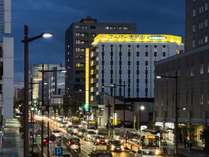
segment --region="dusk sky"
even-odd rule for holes
[[[64,63],[64,35],[65,31],[70,24],[75,21],[79,21],[82,17],[91,16],[103,22],[127,22],[136,23],[138,31],[138,33],[162,33],[180,35],[184,36],[184,13],[185,7],[184,0],[109,0],[13,0],[13,31],[15,39],[15,79],[20,81],[23,77],[23,44],[20,42],[23,37],[23,25],[28,23],[31,36],[36,35],[42,32],[47,31],[54,33],[54,38],[47,41],[43,40],[36,41],[30,44],[30,64],[47,63]]]

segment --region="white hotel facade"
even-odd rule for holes
[[[117,85],[123,85],[125,82],[125,98],[154,98],[155,62],[166,58],[183,52],[183,48],[182,39],[180,36],[166,35],[160,34],[124,34],[99,34],[94,40],[93,45],[93,49],[89,55],[90,64],[89,71],[89,81],[87,80],[86,84],[89,82],[89,86],[87,85],[86,91],[89,91],[89,96],[86,97],[89,99],[90,104],[96,104],[99,97],[104,93],[113,96],[124,96],[123,87]],[[115,84],[117,87],[114,90],[110,88],[104,88],[104,86],[112,85],[110,84]]]

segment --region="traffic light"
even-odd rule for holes
[[[82,105],[84,112],[89,112],[89,104],[86,104],[86,103]]]

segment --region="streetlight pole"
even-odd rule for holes
[[[177,155],[178,144],[178,140],[177,137],[178,139],[177,133],[178,135],[178,74],[176,70],[175,78],[174,76],[175,80],[176,91],[175,96],[176,94],[175,99],[175,155]]]
[[[41,105],[42,103],[41,107],[42,105],[41,110],[42,114],[41,129],[41,156],[43,157],[44,156],[43,152],[44,154],[43,150],[44,151],[43,141],[44,139],[44,122],[43,118],[44,112],[44,102],[45,104],[44,99],[44,73],[42,73],[42,80],[41,85],[42,89],[41,87],[42,91],[41,103],[42,101]],[[42,64],[42,71],[44,71],[44,64]]]
[[[26,25],[24,25],[24,115],[23,113],[24,124],[23,128],[24,132],[24,157],[28,157],[29,153],[29,143],[28,121],[28,111],[29,107],[28,102],[28,98],[29,92],[28,94],[29,88],[28,86],[29,82],[29,50],[28,33],[28,26]]]
[[[24,157],[28,157],[29,155],[29,137],[28,120],[29,116],[28,113],[29,107],[28,103],[29,93],[29,43],[40,38],[51,38],[52,36],[52,34],[48,33],[42,33],[39,35],[32,37],[28,37],[28,34],[29,30],[28,25],[24,25],[24,38],[21,42],[24,44],[24,101],[23,108],[24,106],[23,116],[23,120],[24,142]]]

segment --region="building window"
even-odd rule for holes
[[[196,43],[194,39],[192,42],[192,48],[195,48],[196,47]]]
[[[157,52],[154,52],[154,57],[157,57]]]
[[[148,57],[148,52],[145,52],[145,56]]]
[[[166,52],[163,52],[163,57],[167,56],[166,55]]]
[[[195,32],[196,30],[196,26],[194,25],[192,25],[192,31]]]
[[[128,54],[129,58],[131,55],[131,53],[129,51]]]
[[[208,67],[207,68],[209,74],[209,62],[208,64]]]
[[[141,56],[140,55],[140,52],[137,51],[137,57]]]
[[[200,67],[200,74],[204,74],[204,64],[201,64]]]
[[[137,60],[137,67],[140,63],[139,60],[138,62]]]
[[[193,16],[196,16],[196,11],[197,10],[193,9]]]
[[[137,45],[137,49],[138,48],[141,46]]]
[[[208,41],[208,36],[205,36],[205,43],[209,42]]]
[[[191,67],[190,72],[190,76],[193,77],[194,75],[193,67]]]
[[[208,19],[205,19],[204,23],[205,27],[208,27]]]
[[[147,66],[148,65],[148,61],[145,61],[145,65]]]
[[[131,63],[132,62],[128,61],[128,65],[131,65]]]

